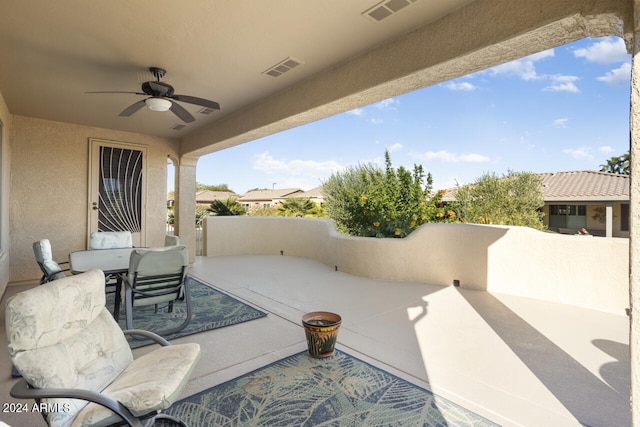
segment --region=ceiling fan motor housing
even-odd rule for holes
[[[142,89],[145,94],[156,97],[172,97],[174,93],[174,88],[170,85],[163,82],[158,82],[150,81],[142,84]]]

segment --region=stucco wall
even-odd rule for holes
[[[89,138],[94,138],[147,145],[147,214],[146,219],[147,237],[146,246],[159,246],[163,244],[165,231],[166,207],[167,156],[177,157],[177,141],[144,135],[49,121],[14,115],[11,136],[12,159],[10,224],[11,228],[10,282],[38,279],[40,274],[33,255],[32,242],[47,237],[51,242],[56,260],[67,260],[69,252],[86,248],[89,207],[88,190]]]
[[[603,216],[606,208],[606,204],[586,204],[586,228],[591,233],[603,236],[606,234],[606,224]],[[612,202],[612,209],[613,214],[612,221],[612,231],[613,237],[620,237],[629,238],[629,230],[622,230],[622,215],[620,202]],[[543,221],[545,226],[549,227],[549,221],[550,209],[549,204],[545,204],[542,210],[544,214]],[[578,228],[562,228],[557,231],[566,234],[577,234]],[[555,204],[584,205],[586,203],[575,202],[569,202],[565,203],[552,203]],[[600,212],[596,211],[600,208]]]
[[[1,92],[0,95],[0,121],[2,124],[2,136],[1,134],[2,145],[0,155],[0,296],[3,294],[9,280],[10,238],[9,215],[10,167],[11,163],[10,158],[10,136],[12,124],[11,117]]]
[[[458,279],[462,287],[524,296],[622,314],[628,306],[629,291],[628,268],[628,239],[558,235],[521,227],[488,226],[465,224],[426,224],[404,239],[362,238],[340,235],[330,220],[274,217],[208,217],[204,223],[204,255],[209,256],[256,254],[280,254],[314,259],[347,273],[376,279],[419,282],[448,286]]]

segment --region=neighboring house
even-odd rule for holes
[[[248,212],[249,210],[256,209],[269,208],[284,201],[286,198],[296,196],[299,194],[304,193],[302,189],[293,188],[295,189],[286,189],[258,190],[250,191],[238,198],[238,202],[242,204],[243,208]]]
[[[230,198],[238,199],[241,196],[233,192],[217,191],[205,190],[201,190],[196,192],[196,205],[210,205],[213,201],[218,200],[224,201]],[[174,193],[170,193],[168,197],[168,201],[167,206],[172,208],[175,204],[175,200],[172,195]]]
[[[213,202],[217,200],[225,201],[230,198],[238,199],[242,196],[232,192],[220,191],[202,190],[196,192],[196,204],[209,205]]]
[[[294,197],[307,198],[318,205],[318,206],[322,206],[324,202],[324,195],[322,186],[318,186],[308,191],[291,195],[290,197]]]
[[[630,182],[628,175],[624,175],[593,171],[570,171],[566,172],[543,173],[537,175],[542,179],[544,203],[544,224],[551,230],[567,234],[576,234],[579,229],[586,228],[591,234],[612,237],[629,237],[629,216]]]
[[[544,213],[543,221],[549,230],[565,234],[577,234],[580,229],[586,228],[590,234],[611,237],[629,237],[629,213],[630,185],[629,176],[595,171],[567,171],[536,174],[542,179],[544,205],[541,209]],[[447,189],[442,201],[449,202],[455,200],[455,189]]]

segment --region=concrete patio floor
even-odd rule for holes
[[[500,294],[415,283],[400,283],[371,280],[345,274],[312,260],[285,256],[230,256],[226,257],[198,257],[190,269],[190,274],[269,313],[265,318],[182,338],[174,342],[199,342],[202,348],[202,358],[183,395],[190,395],[307,348],[300,316],[309,311],[323,310],[337,312],[344,318],[338,339],[338,348],[402,378],[431,390],[438,396],[448,399],[501,425],[548,426],[630,426],[629,399],[630,378],[628,337],[629,318],[576,307]],[[0,352],[0,394],[2,403],[17,402],[8,395],[15,380],[10,379],[10,362],[6,351]],[[45,425],[38,413],[22,414],[0,412],[0,419],[12,426]],[[25,287],[8,287],[0,313],[3,332],[0,343],[6,350],[4,325],[4,305],[6,297]],[[134,350],[135,356],[152,350],[148,347]]]

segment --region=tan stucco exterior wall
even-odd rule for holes
[[[0,154],[0,295],[2,295],[9,281],[10,237],[9,209],[10,195],[10,172],[11,162],[10,137],[12,125],[11,116],[1,92],[0,95],[0,122],[2,125],[2,133],[1,138],[2,144]]]
[[[606,224],[604,217],[606,210],[606,204],[589,204],[577,202],[569,202],[563,203],[559,202],[552,204],[586,205],[586,227],[589,232],[598,235],[604,236],[606,232]],[[621,202],[612,202],[612,208],[613,216],[612,221],[613,231],[613,237],[617,237],[628,238],[630,234],[628,230],[622,230],[622,225]],[[545,204],[541,211],[544,213],[543,221],[544,225],[549,229],[549,204]],[[576,234],[579,229],[573,228],[565,228],[558,231],[564,234]],[[630,202],[623,202],[627,204]]]
[[[12,116],[11,149],[12,147],[10,225],[11,229],[10,282],[16,282],[37,279],[41,275],[33,257],[32,242],[46,237],[51,241],[55,260],[68,260],[68,254],[72,251],[86,248],[88,229],[88,210],[90,205],[88,198],[89,139],[94,138],[138,144],[147,146],[147,186],[146,217],[147,239],[144,246],[163,246],[166,225],[166,204],[167,156],[178,157],[178,141],[138,134],[48,121],[21,116]]]
[[[624,315],[629,302],[629,244],[628,239],[573,236],[547,233],[524,227],[488,226],[468,224],[426,224],[404,239],[383,239],[346,236],[338,233],[330,220],[322,219],[271,217],[207,217],[204,223],[204,252],[207,256],[280,254],[313,259],[346,273],[374,279],[424,283],[447,286],[457,279],[462,287],[516,295],[584,307]]]

